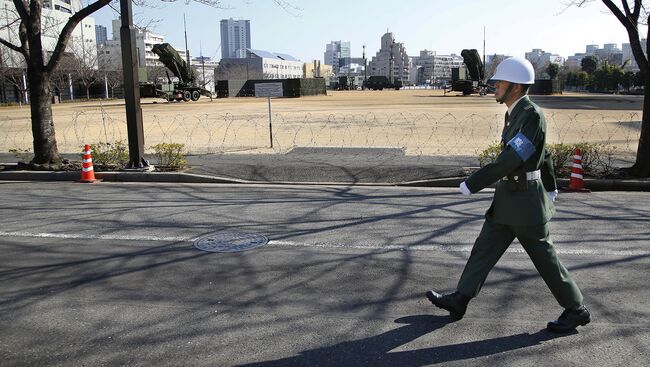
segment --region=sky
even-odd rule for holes
[[[189,0],[168,1],[150,0],[151,8],[134,8],[134,20],[140,24],[149,24],[151,20],[160,20],[149,27],[153,32],[161,35],[177,49],[184,49],[183,14],[187,21],[188,46],[192,56],[204,55],[217,60],[221,58],[219,24],[220,19],[238,18],[251,20],[251,48],[289,54],[303,61],[322,60],[326,44],[337,40],[351,41],[352,57],[362,57],[362,45],[366,44],[366,54],[369,59],[380,49],[380,38],[387,30],[393,33],[396,42],[404,43],[408,56],[418,56],[420,51],[426,49],[442,54],[459,54],[464,48],[475,48],[482,54],[485,28],[486,55],[501,54],[524,57],[524,53],[536,48],[566,57],[584,51],[587,44],[617,43],[620,49],[622,43],[630,43],[625,29],[600,1],[595,1],[583,8],[566,7],[567,0],[391,0],[332,0],[324,1],[302,0],[287,0],[298,9],[283,10],[272,0],[227,0],[222,2],[225,8],[219,9]],[[106,26],[111,36],[111,20],[117,18],[117,11],[107,7],[94,14],[96,24]],[[642,35],[648,31],[642,28]]]

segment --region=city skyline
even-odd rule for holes
[[[399,5],[401,12],[389,11],[395,8],[394,3],[386,0],[348,3],[337,0],[331,0],[327,8],[303,1],[291,2],[302,9],[287,12],[268,0],[230,1],[231,9],[217,9],[196,3],[173,3],[154,9],[137,9],[135,13],[136,22],[145,22],[149,19],[161,19],[150,31],[165,36],[165,41],[184,49],[183,28],[183,12],[188,20],[188,38],[190,54],[221,59],[219,25],[220,19],[237,18],[250,20],[252,48],[289,54],[303,61],[322,60],[326,44],[336,40],[350,41],[353,57],[360,57],[365,43],[367,56],[379,51],[381,36],[388,30],[405,45],[408,56],[416,56],[422,50],[431,50],[441,54],[459,54],[463,48],[476,48],[482,54],[484,26],[486,38],[486,54],[505,54],[524,57],[524,53],[536,48],[565,57],[584,52],[587,44],[615,43],[619,47],[629,41],[626,31],[618,21],[599,1],[585,8],[564,8],[562,0],[552,1],[524,0],[516,4],[503,0],[495,0],[488,3],[476,0],[452,1],[414,1]],[[117,16],[109,7],[95,14],[96,24],[109,26],[111,19]]]

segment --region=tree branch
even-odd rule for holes
[[[18,46],[16,46],[7,41],[2,38],[0,38],[0,44],[4,45],[5,46],[14,51],[18,52],[22,54],[22,49]]]
[[[97,1],[83,8],[68,19],[68,21],[61,32],[54,50],[45,68],[46,72],[51,72],[55,67],[61,58],[69,40],[70,36],[75,28],[81,20],[107,5],[112,1],[110,0],[97,0]],[[13,0],[17,2],[21,0]]]
[[[629,9],[627,5],[625,0],[623,0],[624,5],[627,9],[625,14],[610,0],[602,0],[603,3],[613,14],[629,32],[630,29],[634,29],[635,33],[637,33],[637,24],[635,19],[633,23],[633,20],[629,16]]]
[[[29,7],[27,3],[21,0],[13,0],[14,5],[19,15],[23,20],[28,19],[29,19],[30,14],[28,8],[29,10]]]
[[[626,10],[626,15],[610,0],[602,0],[603,4],[612,12],[626,29],[629,37],[631,49],[638,66],[641,71],[647,74],[650,70],[650,65],[646,56],[642,51],[638,29],[638,18],[633,18],[633,14],[629,14],[629,7],[626,3],[626,0],[622,1]],[[636,5],[641,0],[635,0],[635,12],[641,7]]]
[[[640,14],[640,13],[642,6],[642,1],[640,0],[635,0],[635,4],[633,13],[632,14],[635,20],[636,19],[638,21]],[[627,5],[627,3],[628,2],[624,1],[624,5]]]

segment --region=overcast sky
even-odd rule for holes
[[[463,48],[476,48],[482,54],[484,26],[486,35],[486,53],[520,56],[536,47],[566,57],[585,50],[585,44],[624,43],[629,42],[625,29],[600,1],[595,1],[585,8],[565,8],[566,0],[368,0],[288,1],[300,9],[285,11],[272,0],[230,0],[224,2],[229,9],[217,9],[191,1],[166,2],[150,0],[157,8],[134,8],[136,20],[160,19],[153,31],[164,36],[166,41],[180,49],[184,49],[183,13],[186,17],[189,47],[192,56],[199,56],[200,45],[204,56],[221,59],[219,21],[226,18],[250,19],[252,48],[290,54],[304,61],[322,59],[326,44],[334,40],[351,41],[352,57],[360,57],[365,43],[368,58],[376,54],[380,46],[380,37],[388,30],[394,33],[396,41],[404,43],[409,56],[418,56],[420,50],[427,49],[443,54],[459,53]],[[110,38],[111,22],[118,14],[106,7],[94,15],[96,24],[107,26]]]

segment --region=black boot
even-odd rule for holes
[[[556,333],[568,333],[574,331],[577,326],[583,326],[587,324],[591,321],[590,313],[584,305],[582,305],[574,309],[565,309],[557,320],[552,321],[547,324],[547,330]]]
[[[471,298],[463,295],[457,291],[453,293],[444,295],[439,294],[432,290],[426,291],[426,296],[429,300],[433,304],[437,307],[449,311],[451,317],[456,320],[460,320],[464,315],[466,311],[469,302]]]

